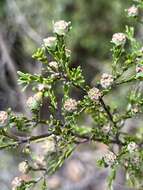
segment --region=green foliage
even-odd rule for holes
[[[112,184],[115,179],[116,175],[116,170],[113,168],[111,171],[111,172],[108,179],[108,184],[109,190],[112,189],[110,190],[114,189],[112,188]]]
[[[43,48],[38,48],[36,52],[32,55],[32,59],[33,58],[37,60],[42,62],[43,63],[48,63],[48,60],[46,55],[45,54],[45,49]]]
[[[83,75],[82,76],[82,71],[80,66],[76,67],[78,68],[73,68],[70,72],[69,70],[68,76],[69,78],[74,84],[79,86],[84,84],[85,81]]]

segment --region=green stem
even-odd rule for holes
[[[134,81],[138,80],[137,79],[135,75],[133,76],[128,79],[120,81],[115,83],[115,87],[116,86],[127,83]]]

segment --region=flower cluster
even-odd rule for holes
[[[6,111],[0,111],[0,127],[5,126],[7,124],[8,120],[8,115]]]
[[[69,111],[73,111],[77,109],[78,102],[74,99],[70,98],[66,100],[64,104],[64,108],[65,110],[71,112]]]
[[[117,158],[115,154],[113,152],[109,151],[105,153],[103,157],[105,162],[108,166],[112,166],[115,162]]]
[[[107,88],[111,86],[114,80],[112,75],[105,73],[103,73],[101,77],[100,83],[103,88]]]
[[[127,9],[127,13],[129,17],[136,17],[138,14],[138,8],[134,5],[131,6],[131,7]]]
[[[57,40],[56,37],[49,37],[44,39],[43,38],[44,45],[49,48],[54,49],[55,48],[57,44]]]
[[[125,44],[126,40],[126,35],[123,33],[115,33],[112,38],[112,41],[110,41],[116,45],[116,46],[123,45]]]
[[[53,27],[54,33],[58,34],[60,36],[64,35],[63,36],[69,31],[70,26],[70,22],[65,22],[64,20],[60,20],[62,21],[55,22]],[[57,38],[52,36],[44,39],[43,38],[44,45],[49,48],[54,49],[55,49],[55,48],[57,44]]]
[[[68,22],[67,22],[63,20],[61,20],[54,23],[54,33],[55,33],[61,36],[62,35],[64,35],[68,32],[70,24],[72,23]]]
[[[101,98],[101,93],[99,89],[94,87],[95,88],[93,88],[88,91],[88,95],[91,100],[95,101],[99,100],[100,96]]]

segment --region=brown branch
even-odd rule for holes
[[[102,106],[107,114],[109,118],[114,125],[115,126],[116,126],[116,122],[115,122],[111,113],[110,112],[110,111],[102,98],[100,98],[100,102]]]
[[[43,139],[48,137],[52,135],[55,135],[54,132],[48,132],[50,133],[41,134],[36,136],[26,137],[22,138],[24,139],[19,139],[22,137],[17,137],[18,140],[14,139],[11,139],[15,141],[11,143],[6,145],[0,146],[0,150],[7,148],[14,147],[22,144],[29,143],[34,141]],[[86,140],[86,142],[90,141],[94,141],[103,142],[103,139],[100,137],[95,137],[95,136],[91,138],[91,136],[86,135],[82,135],[75,133],[72,132],[72,135],[80,139],[82,139]],[[125,145],[125,144],[118,139],[110,139],[109,141],[108,139],[109,144],[114,143],[112,144]],[[79,144],[80,142],[81,141],[76,141],[75,139],[75,143]]]
[[[16,146],[30,142],[31,142],[45,138],[46,138],[52,135],[54,133],[46,133],[44,134],[39,135],[35,136],[27,137],[21,138],[23,137],[17,137],[17,140],[11,137],[12,141],[13,140],[15,141],[11,143],[6,145],[0,146],[0,150],[7,148],[13,147]],[[7,134],[6,136],[8,137]]]

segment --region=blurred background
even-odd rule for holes
[[[42,44],[42,39],[52,34],[52,22],[61,19],[72,22],[72,29],[68,38],[67,43],[68,48],[72,50],[72,67],[81,65],[83,71],[88,83],[94,84],[102,72],[109,71],[110,73],[111,61],[111,42],[112,34],[116,32],[123,32],[126,24],[129,24],[124,11],[131,3],[131,1],[119,0],[39,0],[0,0],[0,110],[4,110],[10,106],[16,112],[25,112],[24,101],[30,92],[21,93],[20,87],[17,84],[17,70],[26,71],[33,73],[41,72],[41,65],[35,62],[31,57],[32,54],[37,47]],[[96,168],[94,156],[97,154],[94,143],[91,145],[82,145],[66,163],[59,172],[49,179],[49,189],[70,190],[106,190],[106,186],[105,179],[108,174],[108,169],[100,170]],[[21,153],[21,158],[14,151],[1,151],[0,156],[1,160],[0,165],[0,186],[1,190],[7,190],[11,189],[10,184],[13,177],[18,175],[17,164],[26,156]],[[119,190],[129,189],[124,187],[124,176],[119,175],[117,183],[115,181],[115,190],[121,189]],[[105,145],[97,145],[104,149]],[[124,104],[124,102],[117,102],[117,104]],[[87,123],[91,121],[86,119]]]

